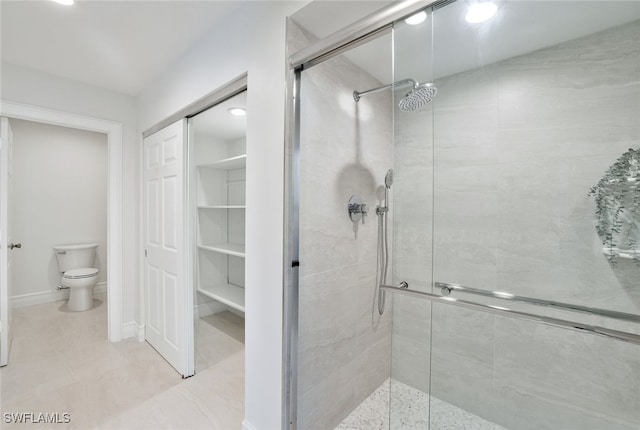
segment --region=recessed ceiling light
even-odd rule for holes
[[[237,107],[232,107],[228,109],[228,111],[229,113],[236,116],[245,116],[246,114],[246,110],[245,108]]]
[[[64,5],[69,6],[74,4],[74,0],[51,0],[53,1],[60,4]]]
[[[492,2],[482,2],[471,4],[468,8],[467,13],[465,17],[466,21],[473,24],[483,22],[488,20],[493,17],[496,13],[498,8],[496,4]]]
[[[417,25],[423,22],[424,22],[427,17],[427,13],[425,11],[421,11],[409,17],[404,20],[406,24],[413,25]]]

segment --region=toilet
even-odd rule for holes
[[[61,281],[62,286],[69,288],[70,293],[68,304],[68,308],[73,311],[85,311],[91,309],[93,305],[93,298],[92,291],[97,282],[99,270],[93,267],[98,244],[94,243],[89,244],[67,245],[54,246],[53,248],[56,255],[59,269],[63,274]]]

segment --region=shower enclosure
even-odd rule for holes
[[[638,430],[640,419],[640,3],[608,1],[496,1],[495,15],[481,22],[470,14],[471,1],[397,1],[334,33],[324,35],[316,14],[303,10],[287,23],[291,73],[287,193],[286,344],[285,412],[289,429],[415,429]]]

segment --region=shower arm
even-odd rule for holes
[[[368,90],[360,92],[356,91],[353,92],[353,97],[356,102],[358,102],[361,96],[369,94],[374,93],[390,88],[394,86],[404,86],[408,84],[412,85],[414,89],[418,87],[418,83],[412,79],[404,79],[390,84]]]

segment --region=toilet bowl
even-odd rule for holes
[[[67,306],[71,311],[85,311],[90,309],[93,305],[93,298],[92,291],[97,282],[99,270],[95,268],[82,268],[78,269],[74,269],[64,272],[61,283],[64,287],[68,287],[70,292],[69,298]]]
[[[96,284],[98,279],[99,269],[93,268],[97,246],[96,242],[91,244],[67,245],[54,246],[60,272],[63,273],[61,280],[62,286],[69,288],[70,294],[69,293],[68,309],[75,311],[85,311],[91,309],[93,305],[93,288]]]

